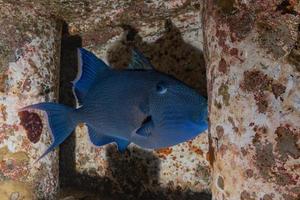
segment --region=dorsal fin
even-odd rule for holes
[[[83,100],[87,93],[90,88],[96,79],[103,73],[108,70],[109,70],[109,68],[102,60],[98,58],[92,53],[83,48],[78,48],[78,71],[77,76],[73,82],[72,80],[73,86],[73,92],[78,104],[82,104]]]
[[[137,70],[153,70],[154,68],[148,59],[137,49],[133,48],[132,51],[132,56],[130,64],[128,65],[128,69]]]

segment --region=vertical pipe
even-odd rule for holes
[[[1,199],[55,199],[58,191],[58,156],[57,151],[51,153],[37,163],[33,162],[44,152],[51,142],[51,138],[45,125],[44,118],[39,114],[24,111],[18,113],[18,109],[26,105],[44,101],[55,101],[57,97],[60,44],[61,24],[46,14],[45,10],[34,8],[28,5],[15,6],[8,3],[1,3],[0,12],[0,105],[0,195]]]
[[[212,192],[214,200],[233,199],[261,199],[265,200],[274,199],[299,199],[300,195],[300,142],[300,105],[299,36],[299,13],[297,9],[300,5],[295,1],[244,1],[206,0],[203,22],[204,22],[205,47],[207,67],[210,115],[210,133],[211,137],[210,148],[210,156],[213,172]]]

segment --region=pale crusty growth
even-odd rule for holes
[[[226,199],[239,199],[248,200],[261,199],[265,200],[276,199],[289,199],[294,200],[299,199],[300,193],[299,189],[300,179],[299,163],[300,139],[300,100],[299,87],[300,81],[298,52],[299,42],[299,25],[300,21],[299,8],[299,1],[278,0],[250,1],[205,0],[203,23],[207,67],[208,91],[211,127],[209,131],[212,138],[216,138],[216,142],[211,143],[215,159],[212,168],[212,197],[217,200]],[[228,106],[222,106],[225,100],[230,98]]]
[[[57,152],[53,153],[48,159],[41,163],[34,163],[35,159],[44,151],[45,145],[52,140],[46,128],[42,131],[43,123],[38,114],[22,113],[19,119],[18,109],[26,105],[39,101],[53,101],[57,99],[58,79],[57,75],[58,69],[60,39],[61,33],[61,23],[58,22],[40,8],[24,4],[24,5],[11,4],[0,1],[0,101],[0,158],[1,162],[0,171],[0,199],[55,199],[58,191],[58,161]],[[27,131],[21,126],[22,123],[25,126]]]

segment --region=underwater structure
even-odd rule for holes
[[[299,43],[300,5],[298,1],[289,0],[261,1],[219,0],[198,0],[102,1],[85,0],[79,1],[23,0],[19,2],[0,0],[0,166],[0,199],[100,199],[237,199],[299,199],[300,195],[300,122],[300,94]],[[175,146],[154,151],[146,150],[132,144],[124,154],[119,153],[114,143],[97,149],[89,143],[87,128],[80,124],[67,141],[40,161],[35,162],[51,143],[51,136],[45,122],[47,118],[43,112],[17,112],[20,107],[44,101],[57,102],[76,107],[70,82],[77,76],[77,47],[85,47],[116,69],[126,68],[131,58],[130,48],[138,47],[160,72],[170,74],[194,88],[201,94],[208,97],[209,119],[209,130],[190,141]]]
[[[45,11],[36,9],[29,9],[25,7],[1,3],[0,14],[1,37],[0,48],[0,114],[0,157],[1,161],[0,170],[1,174],[0,183],[0,199],[33,199],[42,197],[48,199],[54,199],[59,189],[59,175],[58,150],[54,151],[51,155],[42,161],[37,163],[33,163],[45,149],[51,141],[51,137],[43,121],[45,119],[41,113],[19,112],[18,114],[18,109],[29,103],[44,101],[58,101],[60,43],[62,23],[52,18],[48,14],[40,15]]]
[[[299,145],[300,137],[300,129],[299,125],[300,119],[299,101],[300,95],[299,80],[299,2],[290,1],[221,1],[215,2],[209,0],[205,2],[203,25],[205,44],[204,51],[206,56],[209,104],[211,125],[209,131],[211,140],[210,145],[210,151],[214,154],[212,162],[212,181],[211,188],[213,199],[299,199],[300,191],[299,165],[300,151]]]

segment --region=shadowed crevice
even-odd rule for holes
[[[191,87],[196,89],[203,96],[207,97],[206,71],[204,57],[202,51],[187,43],[183,39],[180,31],[170,20],[166,20],[165,25],[165,30],[162,36],[152,43],[144,42],[141,36],[140,36],[135,28],[129,25],[123,25],[122,27],[125,33],[125,37],[113,45],[107,52],[107,58],[110,65],[117,69],[123,69],[127,67],[131,59],[131,50],[133,47],[138,49],[148,58],[155,68],[157,70],[173,76],[182,81]]]
[[[70,35],[68,31],[68,25],[64,22],[62,32],[61,50],[60,69],[60,76],[59,99],[59,103],[74,107],[76,106],[75,98],[74,98],[72,90],[72,85],[71,81],[72,81],[76,78],[78,68],[77,49],[82,46],[82,40],[80,36],[76,35]],[[69,185],[69,183],[75,172],[75,135],[73,132],[60,146],[59,158],[60,158],[59,166],[60,170],[59,174],[60,180],[60,184],[62,188]]]

